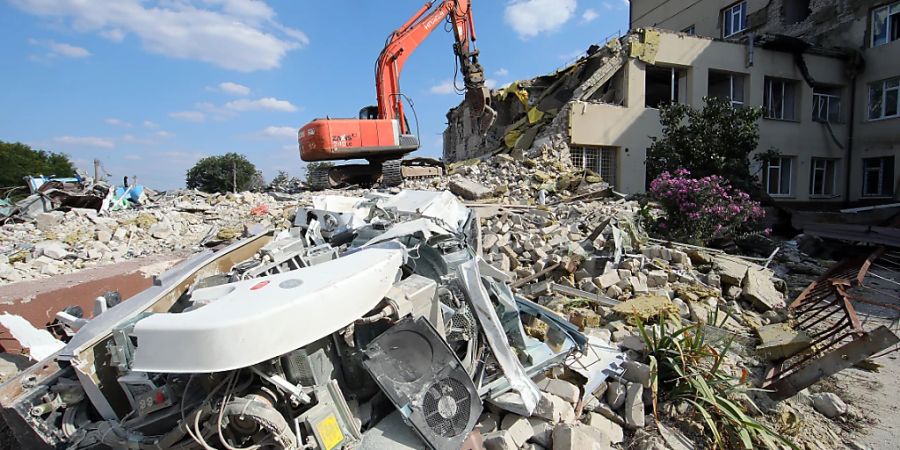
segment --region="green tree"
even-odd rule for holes
[[[648,179],[654,180],[663,172],[673,172],[681,168],[688,169],[695,178],[713,175],[726,177],[734,187],[749,192],[756,192],[757,179],[751,174],[749,156],[757,147],[759,140],[758,122],[762,114],[761,108],[734,108],[729,100],[716,97],[705,97],[702,109],[695,109],[688,105],[672,104],[664,106],[660,111],[660,121],[663,129],[660,137],[651,137],[652,144],[648,151],[647,162]]]
[[[186,184],[189,189],[196,189],[206,192],[216,192],[223,193],[233,191],[243,191],[250,190],[257,186],[260,181],[256,167],[243,155],[235,153],[228,153],[224,155],[206,157],[200,160],[186,174]]]
[[[61,153],[47,152],[43,150],[36,150],[27,145],[18,142],[12,143],[0,141],[0,187],[24,186],[23,177],[31,175],[39,175],[63,177],[71,177],[75,175],[75,168],[69,159],[67,155]]]

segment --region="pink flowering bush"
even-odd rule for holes
[[[725,178],[715,175],[698,178],[691,178],[689,170],[679,169],[673,173],[665,172],[651,182],[648,194],[650,199],[660,204],[665,214],[649,225],[659,234],[669,239],[691,243],[705,243],[717,238],[732,236],[737,233],[751,231],[766,214],[758,202],[751,200],[749,194],[733,187]]]

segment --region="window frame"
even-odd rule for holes
[[[812,115],[812,120],[818,122],[836,124],[842,123],[842,97],[840,93],[840,88],[835,88],[822,86],[813,88]],[[831,120],[831,99],[835,99],[837,104],[836,120]],[[833,89],[838,91],[838,95],[822,92],[817,92],[817,89]],[[820,108],[820,104],[824,104],[825,113],[824,116],[819,114],[822,108]]]
[[[696,28],[693,24],[681,30],[681,32],[692,36],[696,36]]]
[[[812,157],[810,163],[810,179],[809,194],[811,198],[835,198],[840,197],[838,190],[838,165],[839,159],[835,158]],[[815,192],[816,177],[818,173],[821,173],[822,179],[822,192]],[[829,164],[833,173],[831,174],[832,182],[830,188],[830,194],[827,190],[826,182],[828,178],[828,174]],[[817,167],[818,163],[823,163],[824,167]]]
[[[767,194],[773,198],[790,198],[794,196],[793,186],[794,180],[794,157],[790,156],[781,156],[774,158],[768,159],[765,164],[766,172],[765,189]],[[773,169],[778,170],[778,183],[779,191],[773,193],[771,190],[771,173]],[[783,171],[785,167],[784,161],[788,161],[787,167],[788,173],[787,188],[787,192],[784,192],[784,187],[782,183],[783,177]],[[772,163],[777,162],[777,166]]]
[[[900,117],[900,76],[869,83],[869,93],[867,105],[867,119],[870,121],[875,121],[891,119]],[[876,117],[872,117],[872,109],[873,95],[877,85],[881,89],[880,107],[880,114]],[[887,103],[887,99],[889,91],[894,92],[897,98],[896,111],[893,115],[886,115]],[[888,82],[893,82],[897,85],[888,87]]]
[[[618,158],[619,148],[611,146],[571,146],[570,151],[569,159],[575,167],[581,169],[589,169],[595,172],[607,183],[615,189],[618,182]],[[578,154],[580,154],[581,163],[576,165],[575,160]],[[594,161],[596,164],[596,168],[588,166],[588,161]]]
[[[900,40],[900,38],[891,40],[892,29],[891,24],[891,17],[896,14],[900,14],[900,1],[895,2],[872,8],[869,16],[870,24],[870,48],[873,48],[889,44],[892,42]],[[876,38],[875,33],[877,20],[875,15],[882,11],[886,11],[885,22],[885,41],[880,43],[876,43]],[[898,32],[898,36],[900,36],[900,32]]]
[[[720,17],[722,18],[722,38],[728,38],[741,33],[747,29],[747,1],[743,0],[723,9]],[[735,15],[740,21],[740,28],[734,26]],[[728,34],[727,25],[731,24],[731,32]],[[726,20],[726,17],[730,17],[731,20]],[[737,15],[735,12],[737,8]]]
[[[733,108],[743,108],[747,104],[746,85],[747,74],[713,69],[708,70],[707,85],[707,96],[713,96],[710,90],[710,80],[714,76],[727,77],[728,81],[728,99]],[[740,89],[735,89],[736,80],[741,79],[741,84]],[[735,92],[741,92],[741,100],[735,100]]]
[[[764,82],[764,112],[763,117],[767,119],[791,122],[799,122],[798,108],[799,98],[799,81],[790,79],[775,77],[765,77]],[[773,86],[775,82],[781,83],[781,105],[780,116],[777,117],[772,114],[773,109]],[[786,91],[789,84],[793,90],[792,95],[793,109],[793,113],[792,117],[785,118],[785,105]]]
[[[894,185],[893,176],[893,167],[890,167],[891,176],[889,180],[885,180],[888,170],[888,163],[893,164],[895,163],[893,156],[880,156],[882,157],[863,158],[862,163],[863,174],[862,178],[861,197],[866,198],[891,198],[894,194],[893,189]],[[867,193],[866,191],[868,184],[868,178],[871,172],[878,172],[878,181],[879,191],[876,193]],[[868,167],[868,162],[878,160],[880,164],[877,169]],[[884,189],[886,185],[889,189],[887,192]]]

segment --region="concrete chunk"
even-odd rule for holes
[[[602,450],[607,449],[610,447],[602,445],[595,434],[590,432],[590,428],[583,425],[560,424],[553,430],[553,450]]]
[[[728,258],[720,257],[715,257],[715,266],[721,279],[722,283],[734,286],[741,286],[748,269],[748,265]]]
[[[803,350],[811,343],[811,339],[809,335],[803,331],[793,329],[788,325],[783,323],[764,326],[758,329],[761,343],[756,350],[765,358],[769,360],[782,359],[788,358]]]
[[[645,426],[645,413],[643,399],[643,393],[644,389],[642,385],[638,383],[629,383],[626,395],[624,416],[627,427],[631,429],[637,429]]]
[[[527,418],[513,413],[505,415],[501,424],[501,429],[508,432],[516,447],[521,447],[530,439],[534,436],[534,430]]]
[[[449,184],[449,190],[456,195],[463,198],[463,199],[472,201],[490,197],[494,191],[480,184],[465,178],[459,178],[461,179],[452,180]]]
[[[608,389],[606,392],[606,401],[612,410],[617,410],[622,407],[625,403],[627,390],[626,386],[619,382],[615,381],[610,381],[608,384]]]
[[[742,285],[743,291],[743,297],[750,302],[759,310],[764,312],[778,308],[784,307],[784,297],[782,293],[776,289],[768,271],[755,270],[751,269],[747,273]]]
[[[570,382],[563,380],[548,378],[544,378],[536,383],[539,389],[544,392],[557,396],[573,404],[579,400],[581,395],[580,389]]]
[[[622,427],[602,415],[595,412],[590,412],[586,415],[584,423],[587,425],[600,431],[608,440],[607,444],[614,444],[623,442],[624,438],[624,432]]]
[[[483,442],[485,450],[515,450],[519,448],[515,443],[510,432],[506,430],[502,430],[490,433],[483,436]]]

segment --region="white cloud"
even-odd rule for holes
[[[508,69],[504,68],[501,68],[494,72],[497,77],[504,77],[509,75],[509,73]]]
[[[239,112],[265,110],[287,112],[294,112],[299,109],[289,101],[276,99],[277,98],[268,97],[255,100],[241,99],[229,102],[224,105],[226,109]]]
[[[147,120],[146,119],[143,123],[143,127],[150,129],[154,129],[159,127],[159,125],[151,121]]]
[[[107,149],[111,149],[115,148],[115,142],[113,139],[107,138],[84,136],[61,136],[53,139],[56,143],[82,147],[86,147]]]
[[[494,79],[486,79],[485,82],[485,86],[490,89],[494,89],[498,85],[498,81]]]
[[[434,86],[430,87],[429,91],[433,94],[442,95],[452,94],[456,92],[453,80],[447,79]]]
[[[171,138],[175,136],[175,134],[167,131],[161,130],[162,131],[157,131],[154,135],[161,138]]]
[[[505,21],[514,29],[521,39],[530,39],[542,33],[556,31],[572,18],[577,6],[577,0],[512,0],[506,7],[504,15]]]
[[[275,20],[275,13],[265,2],[257,0],[119,0],[112,2],[73,0],[9,0],[13,5],[31,14],[59,20],[70,25],[75,31],[96,33],[115,42],[121,41],[128,35],[136,36],[147,51],[173,58],[202,61],[227,69],[245,72],[278,68],[288,52],[308,45],[309,39],[303,32],[283,25]]]
[[[205,114],[199,111],[179,111],[175,112],[169,113],[169,117],[179,120],[191,122],[203,122],[207,116]]]
[[[218,85],[218,90],[228,94],[239,96],[244,96],[250,94],[250,88],[246,86],[239,84],[231,82],[223,82]]]
[[[116,118],[108,118],[103,121],[107,124],[113,126],[127,128],[131,128],[132,124],[126,121]]]
[[[124,158],[126,160],[130,160],[134,161],[138,160],[142,160],[142,158],[140,155],[132,154],[128,154],[130,155],[125,155]]]
[[[298,128],[294,127],[286,126],[269,126],[262,131],[262,134],[273,137],[294,138],[298,137]]]
[[[44,47],[48,49],[46,56],[48,58],[61,57],[77,59],[90,56],[91,54],[87,49],[66,43],[62,43],[51,40],[46,40],[28,39],[28,43],[32,45]],[[33,59],[39,59],[41,58],[33,57]]]
[[[583,12],[582,17],[582,23],[588,23],[593,21],[597,19],[600,15],[593,9],[588,9]],[[608,3],[604,3],[604,6],[608,6]]]

